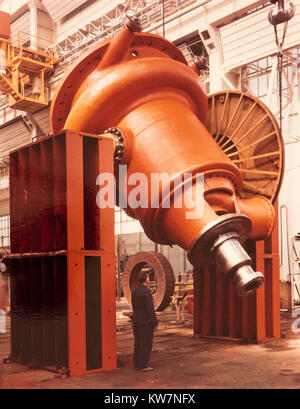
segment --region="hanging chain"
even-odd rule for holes
[[[281,136],[282,134],[282,122],[283,118],[282,107],[282,97],[283,89],[282,85],[283,65],[283,53],[282,49],[284,42],[285,39],[288,23],[287,20],[284,24],[283,34],[281,42],[279,40],[278,36],[277,25],[274,25],[274,29],[277,47],[278,47],[277,59],[278,63],[278,72],[279,94],[279,116],[280,130]]]
[[[285,39],[288,25],[288,21],[294,16],[295,12],[295,6],[290,2],[290,11],[285,10],[284,5],[284,0],[271,0],[272,4],[278,3],[278,13],[274,16],[272,10],[270,11],[268,16],[269,22],[273,25],[274,29],[276,43],[278,50],[277,54],[278,70],[279,95],[279,104],[280,126],[280,133],[282,137],[282,84],[283,62],[283,46]],[[280,23],[284,23],[283,33],[281,41],[279,39],[277,27]]]

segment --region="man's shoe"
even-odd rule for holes
[[[151,371],[155,369],[151,367],[147,367],[140,370],[143,371]]]

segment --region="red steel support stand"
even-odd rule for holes
[[[10,260],[11,282],[11,303],[12,337],[11,360],[44,367],[67,368],[71,375],[81,375],[85,373],[116,368],[116,330],[114,232],[114,208],[99,209],[96,203],[97,190],[96,179],[100,172],[113,173],[113,143],[111,138],[65,131],[59,134],[36,142],[10,154],[11,201],[11,256]]]
[[[207,267],[194,271],[194,336],[238,340],[256,343],[271,341],[280,338],[280,293],[279,258],[277,208],[276,203],[276,222],[271,236],[263,241],[255,242],[249,240],[246,245],[248,251],[255,263],[257,271],[264,273],[265,281],[262,287],[258,289],[256,293],[246,297],[239,297],[234,290],[233,282],[225,277],[223,273],[215,266]]]

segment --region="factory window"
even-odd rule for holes
[[[139,221],[136,220],[129,217],[122,209],[116,207],[115,212],[115,235],[124,234],[134,233],[143,231]]]
[[[9,184],[9,177],[8,168],[5,168],[0,170],[0,189],[3,189],[8,188]]]
[[[202,42],[201,38],[197,32],[193,32],[193,33],[174,42],[175,45],[180,49],[187,61],[189,65],[192,64],[194,56],[198,56],[202,58],[204,63],[208,64],[208,54],[205,47]],[[204,37],[208,35],[209,35],[207,31],[205,31],[205,32]]]
[[[291,140],[299,140],[300,138],[298,122],[299,120],[298,116],[299,96],[298,97],[299,76],[294,74],[299,72],[300,48],[299,47],[290,50],[288,54],[285,55],[284,59],[282,79],[282,95],[283,133],[286,144]],[[251,93],[265,103],[269,103],[269,107],[279,121],[279,109],[278,74],[273,78],[274,82],[271,84],[272,76],[272,67],[276,60],[271,57],[267,57],[243,67],[243,79],[242,77],[243,90]],[[268,92],[272,91],[271,99],[268,101]],[[288,114],[288,119],[285,118]]]
[[[5,248],[9,247],[10,239],[10,216],[6,215],[8,216],[4,216],[0,217],[0,248]]]

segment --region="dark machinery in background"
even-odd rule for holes
[[[155,310],[160,312],[166,309],[172,301],[172,308],[176,298],[188,293],[192,294],[193,289],[192,276],[192,271],[186,272],[182,274],[175,274],[168,258],[158,251],[142,251],[128,256],[124,239],[120,244],[119,235],[118,239],[117,272],[119,263],[119,274],[117,274],[117,301],[121,300],[124,295],[130,307],[131,305],[131,289],[137,285],[138,279],[138,275],[142,268],[147,268],[149,272],[150,282],[149,287],[153,297]]]
[[[173,270],[167,258],[162,254],[153,250],[152,252],[139,252],[129,258],[125,266],[123,278],[123,285],[124,295],[131,306],[131,289],[136,287],[138,284],[138,275],[142,268],[149,267],[150,275],[150,289],[153,294],[153,300],[155,311],[163,311],[169,304],[174,293],[175,283],[175,278]]]
[[[82,56],[70,69],[57,88],[51,106],[51,121],[54,135],[11,153],[10,158],[11,232],[11,254],[9,259],[11,276],[12,360],[59,368],[66,367],[72,375],[116,368],[115,286],[114,233],[113,208],[99,209],[95,200],[97,193],[96,176],[104,172],[115,173],[119,194],[125,199],[124,190],[132,191],[133,187],[118,179],[119,164],[127,165],[127,179],[136,172],[143,173],[150,181],[152,172],[172,174],[170,194],[159,191],[159,207],[127,208],[128,214],[139,220],[149,238],[159,244],[178,245],[188,252],[188,258],[194,266],[194,335],[210,335],[246,339],[254,342],[277,338],[279,317],[279,268],[276,254],[277,236],[275,211],[272,205],[280,187],[283,168],[283,145],[274,117],[259,100],[239,92],[220,92],[207,99],[199,83],[197,74],[187,64],[181,52],[168,40],[152,34],[140,33],[139,21],[128,19],[119,33]],[[192,219],[186,219],[187,205],[177,206],[183,194],[175,182],[175,176],[190,175],[189,188],[195,194],[196,177],[199,173],[204,175],[204,209]],[[162,263],[160,255],[151,253],[155,264]],[[162,204],[170,199],[169,209]],[[128,287],[133,288],[136,283],[133,279]]]
[[[138,277],[141,268],[149,268],[150,283],[149,287],[153,297],[154,306],[156,311],[160,312],[164,310],[170,305],[173,310],[178,300],[182,301],[182,299],[188,296],[192,299],[193,289],[193,271],[189,270],[176,274],[173,269],[167,257],[157,251],[142,251],[130,256],[126,253],[119,259],[127,261],[121,264],[121,282],[122,296],[124,295],[130,307],[131,305],[131,289],[137,285]]]

